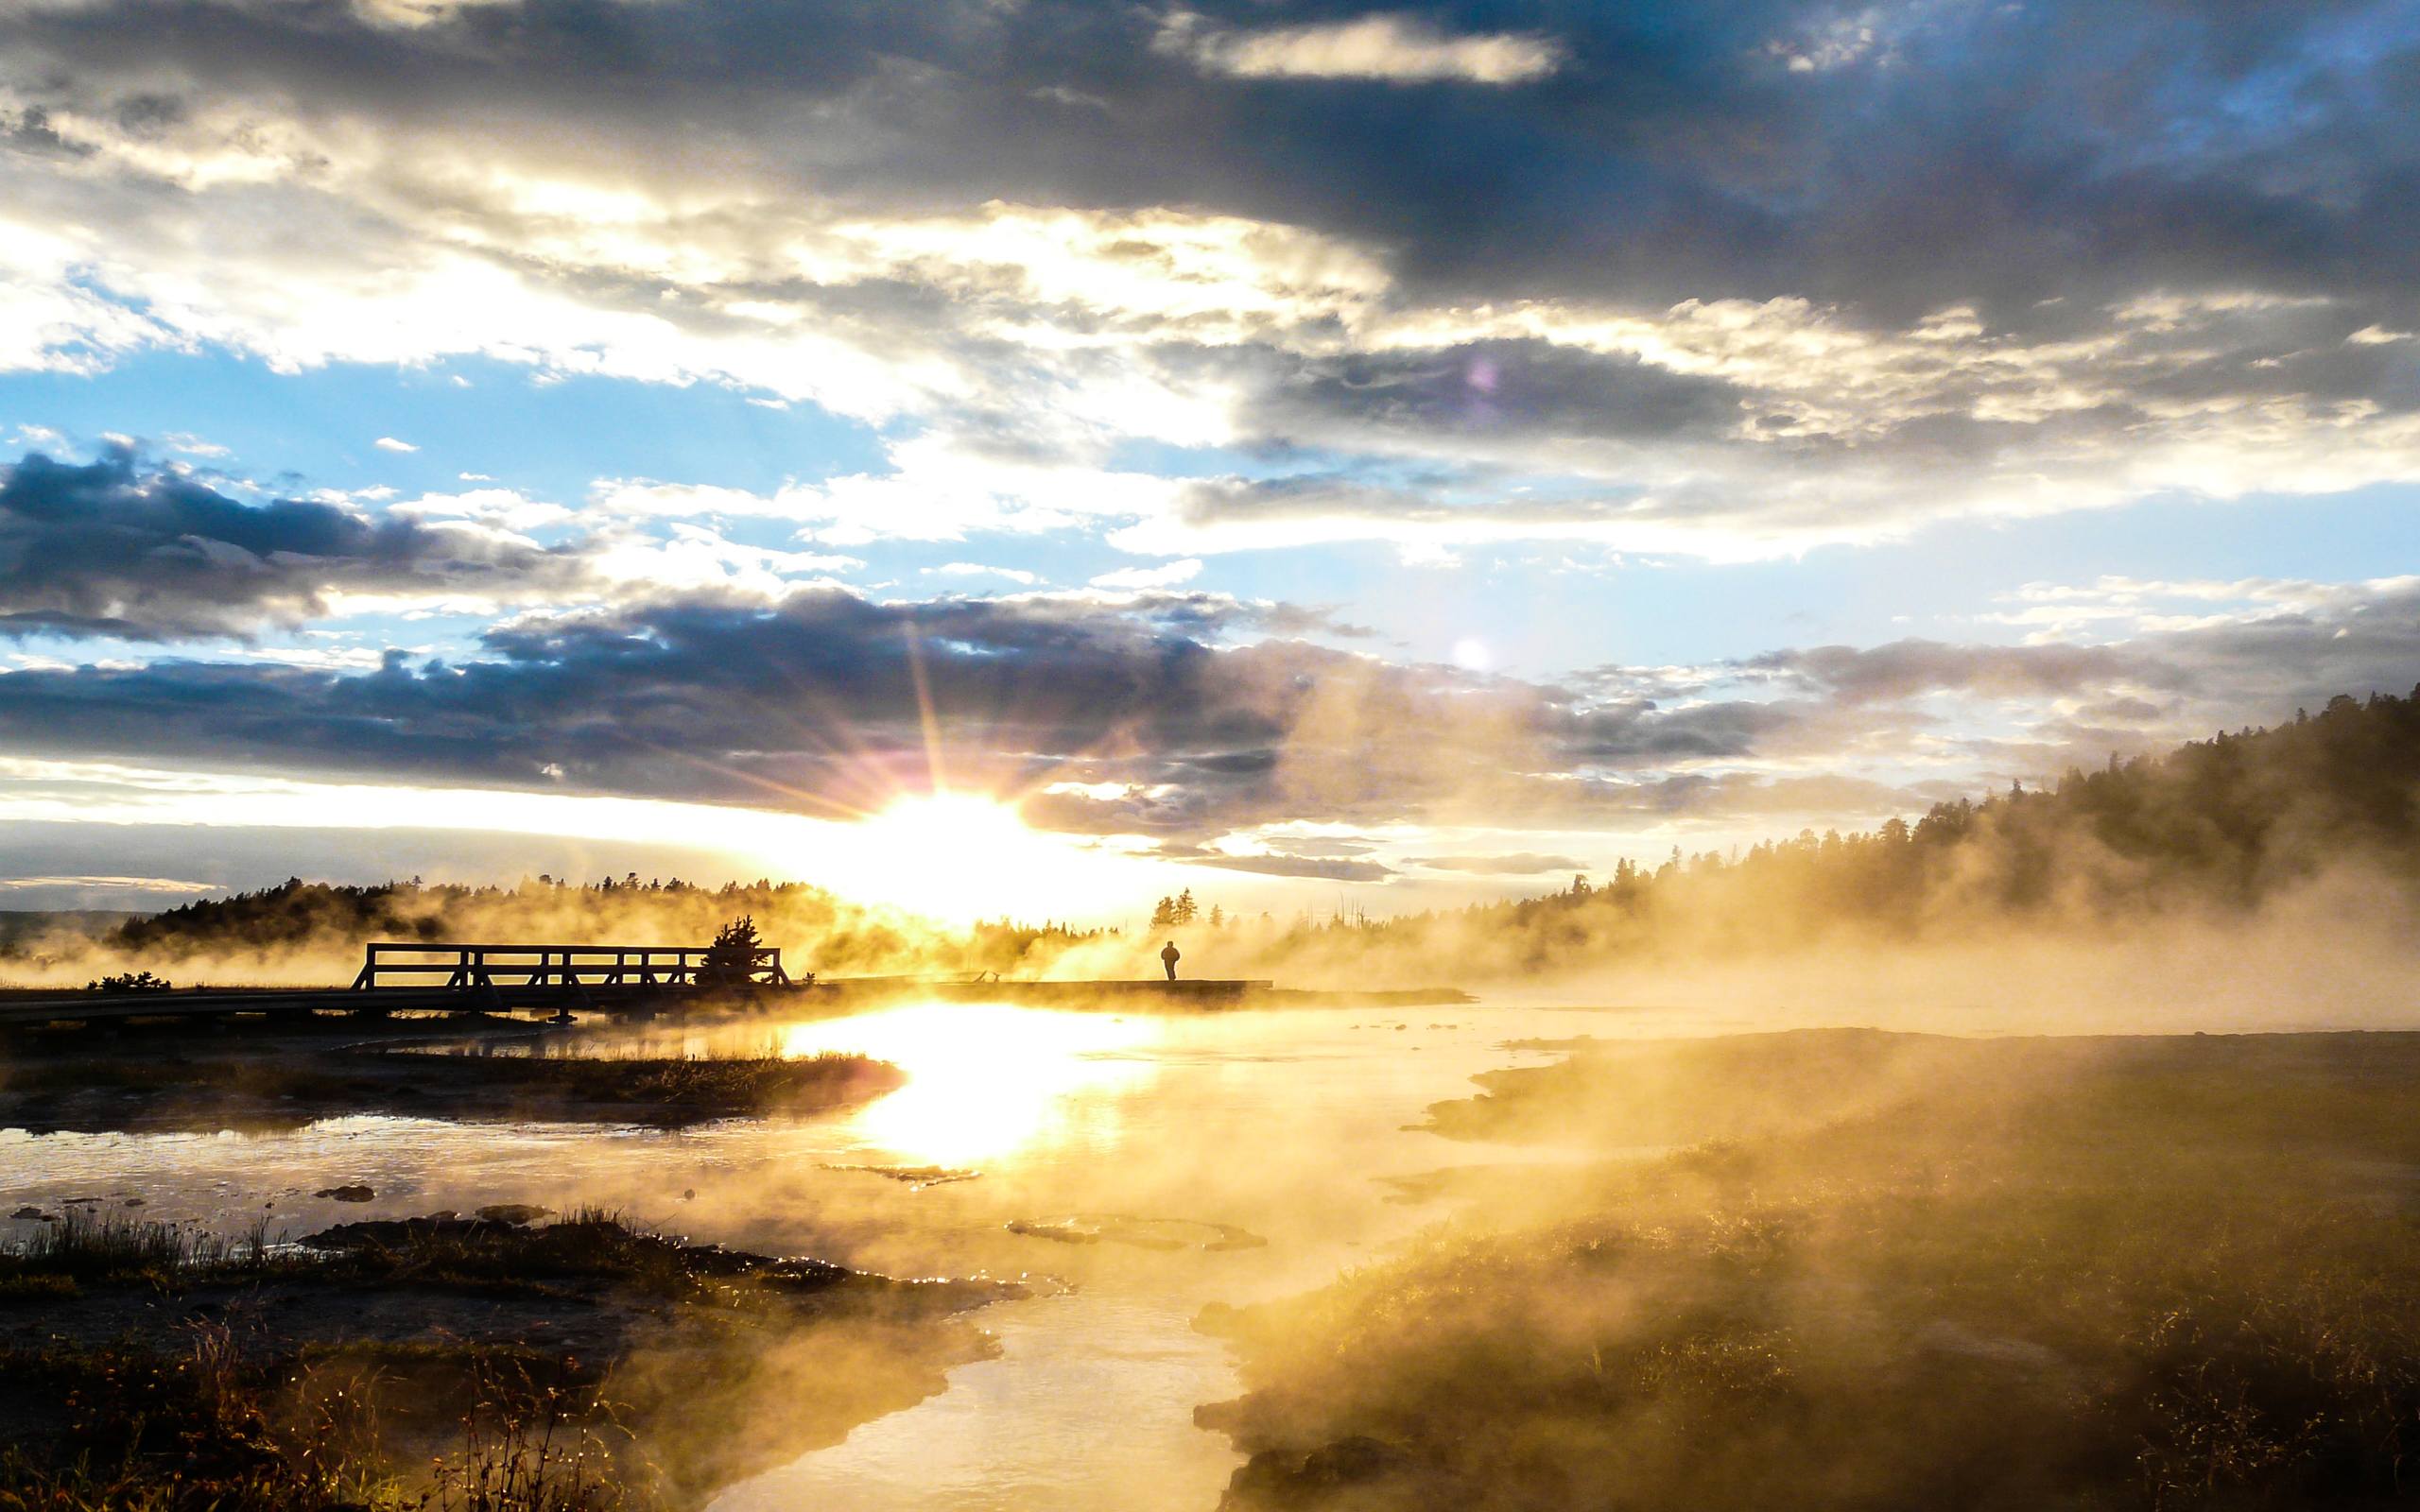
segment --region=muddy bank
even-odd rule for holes
[[[329,1459],[328,1435],[342,1431],[346,1462],[358,1473],[410,1474],[460,1450],[467,1403],[493,1408],[491,1435],[548,1429],[590,1454],[628,1504],[693,1505],[721,1484],[843,1437],[853,1426],[942,1390],[945,1368],[985,1355],[990,1343],[964,1314],[1024,1289],[982,1280],[903,1280],[821,1263],[689,1244],[591,1212],[546,1224],[440,1215],[338,1225],[291,1246],[210,1240],[162,1226],[80,1217],[0,1261],[0,1437],[21,1474],[60,1469],[96,1438],[126,1437],[137,1469],[153,1481],[186,1465]],[[145,1419],[183,1422],[171,1444],[151,1443]],[[536,1210],[510,1203],[492,1209],[512,1218]]]
[[[675,1125],[722,1117],[819,1111],[861,1102],[895,1090],[906,1079],[895,1066],[862,1056],[823,1056],[795,1059],[769,1054],[699,1057],[556,1056],[527,1025],[480,1016],[365,1030],[359,1024],[224,1036],[201,1031],[62,1035],[20,1040],[0,1067],[0,1127],[53,1132],[275,1130],[344,1115],[371,1113],[472,1121],[539,1120]]]

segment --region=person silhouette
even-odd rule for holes
[[[1177,978],[1177,965],[1181,957],[1181,954],[1171,939],[1160,954],[1160,957],[1165,967],[1167,980],[1173,983]]]

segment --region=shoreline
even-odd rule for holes
[[[298,1127],[331,1117],[374,1114],[480,1123],[528,1121],[678,1125],[726,1117],[813,1114],[853,1106],[894,1091],[907,1079],[895,1066],[866,1057],[548,1057],[484,1054],[500,1044],[544,1043],[535,1025],[483,1015],[372,1024],[329,1020],[243,1034],[183,1024],[64,1034],[11,1057],[0,1086],[0,1127],[47,1133],[267,1131]],[[421,1046],[464,1044],[459,1054],[431,1054]]]

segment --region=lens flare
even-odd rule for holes
[[[803,875],[846,877],[852,894],[952,922],[1023,909],[1040,912],[1064,911],[1067,900],[1098,890],[1101,858],[1070,840],[1032,831],[1010,804],[975,793],[940,792],[903,798],[861,821],[834,827],[826,837],[827,855],[793,863]]]

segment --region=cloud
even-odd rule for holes
[[[348,595],[406,600],[526,598],[570,591],[589,577],[588,563],[578,549],[543,547],[513,534],[468,523],[431,524],[400,516],[375,520],[337,504],[289,499],[247,506],[177,472],[142,472],[132,453],[118,449],[87,465],[59,463],[37,452],[0,469],[0,633],[166,640],[244,634],[330,615]]]
[[[216,884],[152,877],[100,875],[71,875],[67,876],[21,876],[0,879],[0,891],[57,890],[162,893],[190,896],[214,890]]]
[[[1380,660],[1271,635],[1270,627],[1316,620],[1304,610],[1197,593],[1074,594],[877,603],[836,587],[797,589],[769,605],[714,597],[528,614],[488,630],[478,658],[414,665],[397,653],[376,670],[191,662],[26,669],[0,676],[0,734],[27,749],[64,755],[141,754],[303,772],[329,771],[825,809],[878,806],[901,785],[924,780],[928,702],[952,780],[1028,794],[1028,817],[1062,829],[1197,838],[1304,815],[1378,821],[1479,810],[1519,817],[1565,801],[1558,778],[1571,764],[1635,761],[1663,747],[1703,748],[1705,713],[1583,713],[1557,690]]]
[[[1565,855],[1519,852],[1512,854],[1411,857],[1408,864],[1433,870],[1493,876],[1525,876],[1553,873],[1579,874],[1590,869],[1585,862]]]
[[[1172,556],[1286,539],[1543,539],[1737,559],[1899,537],[1944,517],[2021,517],[2170,494],[2320,493],[2420,475],[2420,401],[2399,336],[2414,328],[2415,34],[2384,9],[2253,7],[2215,34],[2171,5],[2117,0],[2082,18],[2009,6],[1556,8],[1535,36],[1459,6],[1354,12],[1224,0],[1169,10],[959,0],[886,9],[774,0],[694,26],[680,9],[541,0],[302,7],[232,0],[166,26],[156,0],[13,8],[0,27],[0,366],[91,373],[142,350],[238,350],[285,369],[478,353],[548,372],[719,385],[898,426],[890,470],[723,502],[848,544],[1009,529],[1104,535]],[[1207,527],[1179,474],[1131,466],[1129,441],[1255,457],[1251,485],[1341,497],[1311,524]],[[1312,87],[1317,80],[1522,87]]]
[[[1206,72],[1244,78],[1358,79],[1406,84],[1449,81],[1496,86],[1529,83],[1551,75],[1563,62],[1563,49],[1551,39],[1527,34],[1446,35],[1417,16],[1375,12],[1351,21],[1244,31],[1217,27],[1197,12],[1176,11],[1166,20],[1154,47],[1188,57]]]
[[[1118,591],[1171,588],[1190,581],[1200,574],[1203,564],[1198,558],[1167,562],[1159,567],[1120,569],[1096,576],[1088,581],[1092,587]]]
[[[392,453],[406,454],[416,453],[421,449],[416,445],[391,437],[380,437],[373,444],[377,449]]]
[[[1382,881],[1396,874],[1394,869],[1380,863],[1368,861],[1277,855],[1253,856],[1208,854],[1191,858],[1188,864],[1275,877],[1319,879],[1357,883]]]
[[[1610,670],[1561,686],[1386,661],[1270,632],[1307,611],[1202,593],[1053,594],[877,602],[834,585],[792,588],[767,601],[716,594],[527,614],[490,629],[476,656],[439,662],[392,653],[375,669],[256,662],[27,666],[0,675],[0,741],[26,752],[78,758],[134,756],[265,770],[740,803],[829,814],[873,809],[929,780],[933,735],[950,782],[1017,796],[1028,822],[1057,830],[1201,847],[1234,834],[1278,863],[1379,863],[1362,839],[1270,831],[1308,821],[1373,833],[1392,825],[1562,833],[1651,824],[1870,823],[1967,783],[2027,776],[2322,704],[2331,693],[2403,687],[2420,663],[2420,589],[2392,585],[2324,605],[2091,647],[1965,646],[1927,642],[1781,650],[1703,671],[1699,691],[1666,705],[1624,690],[1689,685],[1674,669]],[[1944,699],[1973,711],[1947,725]]]
[[[1038,584],[1041,580],[1038,575],[1020,569],[959,561],[924,569],[925,575],[965,577],[986,576],[998,578],[1027,586]]]
[[[1744,660],[1739,665],[1748,674],[1772,676],[1814,687],[1846,703],[1902,702],[1943,690],[2002,696],[2054,696],[2120,681],[2175,683],[2184,674],[2133,648],[2058,645],[2022,646],[1959,645],[1911,639],[1865,649],[1838,645],[1773,652]]]

